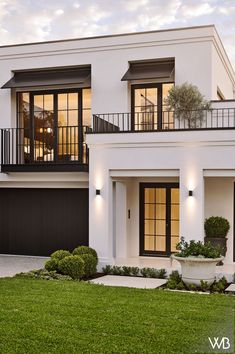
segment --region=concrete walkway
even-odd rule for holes
[[[39,257],[24,256],[6,255],[0,255],[0,278],[3,277],[11,277],[18,273],[22,272],[26,272],[35,269],[43,268],[45,261],[49,258]]]
[[[96,279],[91,280],[90,282],[94,284],[98,284],[102,285],[111,286],[129,287],[133,288],[150,289],[158,288],[159,287],[166,283],[165,279],[148,278],[138,277],[126,276],[106,275],[107,276],[100,277]]]

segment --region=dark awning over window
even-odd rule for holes
[[[1,87],[4,89],[7,88],[26,88],[33,87],[50,86],[54,86],[58,85],[61,86],[74,84],[79,85],[90,86],[91,67],[78,67],[58,69],[47,70],[29,71],[23,71],[15,72],[13,77]]]
[[[134,80],[153,79],[173,79],[174,75],[174,59],[163,59],[165,60],[160,60],[144,62],[131,62],[129,68],[121,80],[124,81]]]

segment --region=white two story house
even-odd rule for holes
[[[7,46],[0,47],[1,166],[0,183],[0,253],[45,256],[57,249],[71,249],[81,244],[93,246],[98,253],[100,264],[145,264],[149,259],[157,266],[158,260],[169,258],[181,236],[188,240],[204,240],[204,219],[210,216],[222,216],[228,219],[231,227],[228,236],[228,249],[224,264],[232,264],[235,260],[234,222],[235,184],[235,74],[214,25],[205,26],[58,41]],[[185,82],[196,85],[205,98],[212,101],[212,110],[203,112],[205,116],[202,125],[192,128],[178,119],[163,105],[169,89]]]

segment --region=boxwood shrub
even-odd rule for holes
[[[96,265],[97,267],[97,259],[91,254],[81,254],[80,256],[84,262],[84,274],[85,278],[87,278],[95,274],[97,270]]]
[[[222,217],[216,216],[217,217],[211,216],[205,220],[204,226],[206,237],[211,237],[209,238],[216,237],[226,237],[230,228],[230,225],[228,220]]]
[[[73,255],[78,255],[89,254],[93,255],[93,256],[96,260],[96,266],[98,263],[98,257],[97,253],[93,248],[86,246],[80,246],[76,248],[72,251]]]
[[[53,259],[57,259],[59,261],[66,257],[71,256],[71,253],[67,250],[59,250],[55,251],[55,252],[51,254],[51,258]]]
[[[74,279],[74,280],[78,280],[82,278],[85,274],[85,265],[84,261],[81,256],[76,255],[74,256],[70,255],[72,256],[68,256],[59,261],[58,269],[62,274],[67,275]]]
[[[54,258],[49,259],[47,262],[46,260],[45,267],[45,268],[48,272],[55,271],[57,272],[58,270],[59,260]]]

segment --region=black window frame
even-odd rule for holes
[[[78,88],[66,88],[34,90],[24,90],[16,92],[16,108],[17,124],[17,128],[25,128],[20,126],[20,120],[19,99],[19,95],[25,93],[29,93],[29,122],[30,144],[30,164],[34,164],[34,129],[34,95],[44,95],[49,94],[53,95],[54,121],[54,125],[55,131],[58,127],[58,94],[78,93],[78,160],[81,161],[83,160],[83,107],[83,90],[88,89],[92,90],[90,86],[86,87]],[[58,163],[58,147],[57,134],[55,134],[54,151],[55,151],[54,158],[54,162]],[[46,164],[50,162],[44,162]]]
[[[171,195],[171,189],[176,188],[180,189],[180,184],[177,182],[166,182],[168,183],[160,182],[140,182],[139,185],[139,255],[142,256],[165,257],[169,257],[173,252],[171,252]],[[166,251],[146,251],[144,248],[144,223],[145,219],[144,214],[144,192],[145,188],[166,188]]]
[[[169,82],[149,83],[135,84],[131,84],[131,128],[134,132],[135,128],[135,91],[136,89],[149,88],[156,88],[158,89],[157,98],[158,105],[157,106],[157,130],[162,130],[163,122],[162,122],[163,102],[163,98],[162,94],[163,90],[163,85],[166,84],[173,84],[174,86],[175,82],[173,81],[169,81]]]

